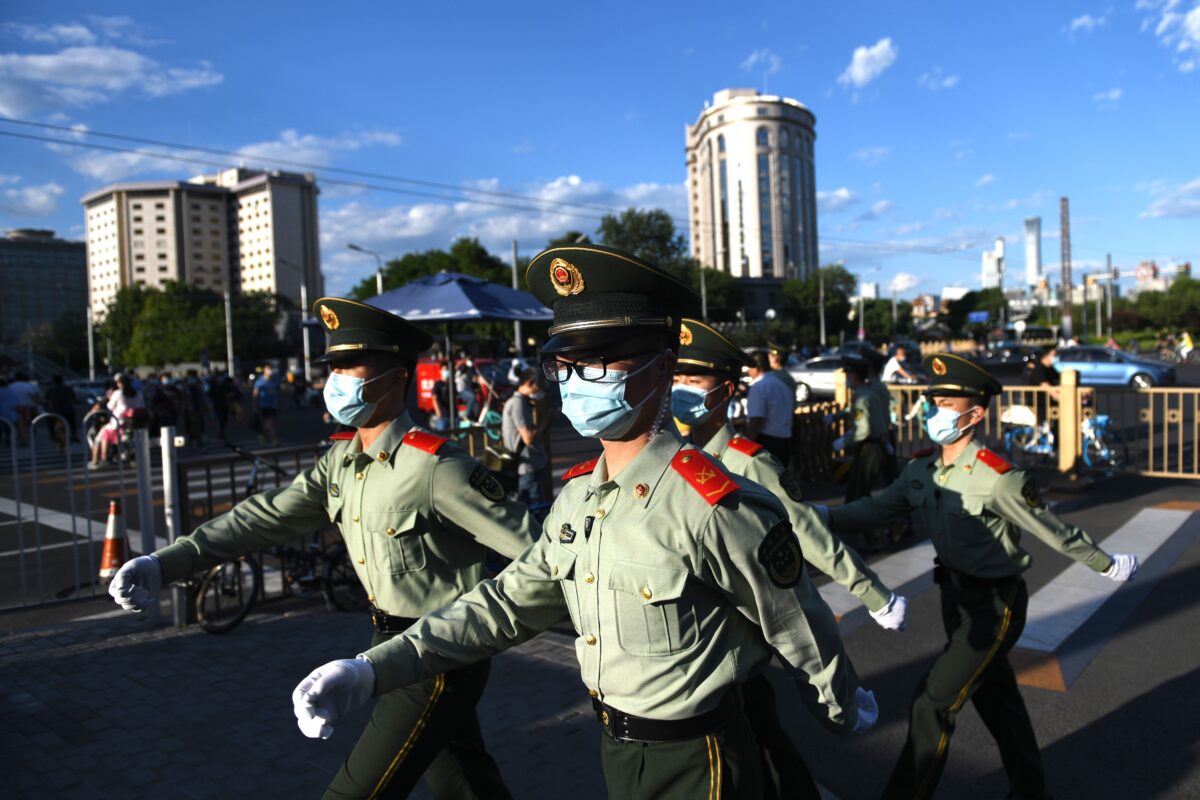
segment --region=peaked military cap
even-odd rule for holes
[[[393,353],[415,361],[421,352],[429,348],[434,340],[432,335],[400,317],[377,307],[347,299],[324,297],[315,301],[312,307],[313,316],[320,320],[327,335],[327,346],[324,354],[312,360],[314,364],[329,363],[338,359],[373,351]]]
[[[689,375],[708,374],[727,374],[739,378],[743,367],[752,367],[756,363],[749,355],[723,335],[703,322],[690,318],[684,318],[680,330],[680,348],[676,373]]]
[[[923,369],[930,378],[930,384],[925,393],[931,396],[949,396],[988,397],[998,394],[1002,391],[1002,386],[991,374],[978,365],[959,356],[946,353],[939,353],[924,357],[922,363]]]
[[[786,357],[791,351],[790,347],[780,342],[768,340],[768,351],[770,355],[778,357]]]
[[[676,336],[683,316],[700,316],[700,296],[683,282],[664,270],[630,254],[613,248],[590,244],[581,244],[551,248],[537,255],[526,269],[526,283],[533,294],[554,312],[553,324],[549,328],[550,338],[542,347],[542,353],[550,354],[586,351],[627,343],[635,347],[637,339],[648,332],[659,331]]]

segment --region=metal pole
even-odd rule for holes
[[[1111,338],[1113,334],[1112,325],[1112,300],[1114,289],[1114,282],[1111,259],[1111,254],[1106,254],[1106,267],[1109,277],[1106,285],[1107,319],[1108,334]]]
[[[231,378],[234,374],[234,359],[233,336],[231,302],[231,294],[227,288],[224,293],[225,328],[226,338],[227,360],[227,372]]]
[[[454,354],[452,348],[451,323],[447,321],[445,340],[448,365],[448,384],[449,406],[447,410],[449,430],[451,438],[456,428],[457,406],[456,374]]]
[[[160,429],[165,524],[168,544],[172,544],[183,531],[180,513],[181,506],[179,493],[178,466],[175,444],[175,426],[165,426]],[[184,627],[187,622],[187,602],[183,587],[176,585],[171,588],[172,622],[177,627]]]
[[[708,322],[707,307],[706,284],[705,269],[702,265],[698,266],[700,274],[700,290],[702,305],[702,321]]]
[[[141,554],[146,555],[153,553],[156,548],[150,454],[150,440],[149,431],[143,428],[135,431],[134,441],[136,468],[138,511],[141,543],[140,548]],[[154,603],[147,609],[150,623],[155,626],[158,622],[158,604]]]
[[[818,349],[818,353],[823,352],[826,344],[826,332],[825,309],[824,297],[823,274],[822,268],[818,265],[817,269],[819,284],[819,314],[820,340]]]
[[[898,320],[897,307],[897,293],[894,287],[892,290],[892,339],[894,340],[896,336]]]
[[[89,382],[95,382],[95,358],[94,335],[94,325],[90,305],[86,316],[87,328],[88,350],[89,378]]]
[[[1096,324],[1096,336],[1099,338],[1103,336],[1102,325],[1102,301],[1104,294],[1104,290],[1098,290],[1096,296],[1095,320]],[[1108,281],[1103,285],[1107,286]]]
[[[518,243],[516,239],[512,239],[512,255],[511,259],[512,275],[512,289],[519,289],[518,266]],[[523,352],[523,338],[522,325],[520,320],[514,320],[513,325],[515,350],[518,357],[521,357]]]
[[[309,336],[309,330],[305,323],[308,321],[309,308],[307,287],[306,282],[301,284],[301,330],[303,353],[303,373],[305,378],[306,384],[310,384],[312,379],[311,372],[311,348]]]
[[[380,257],[376,252],[374,254],[377,264],[376,283],[377,295],[383,294],[383,265]]]

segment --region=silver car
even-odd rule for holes
[[[832,399],[835,393],[835,372],[844,366],[842,354],[819,356],[803,361],[794,356],[789,359],[786,369],[796,382],[796,401],[803,404],[818,400]]]

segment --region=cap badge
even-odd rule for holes
[[[685,325],[681,325],[680,332],[680,344],[683,346],[688,346],[692,344],[693,340],[693,332]]]
[[[931,363],[932,370],[938,377],[947,375],[947,368],[944,362],[939,358],[934,357]]]
[[[561,258],[555,258],[550,264],[550,276],[552,285],[558,294],[565,297],[582,293],[585,288],[584,278],[576,266]]]
[[[319,312],[324,323],[329,330],[337,330],[340,326],[340,321],[336,313],[326,305],[322,304],[319,308]]]

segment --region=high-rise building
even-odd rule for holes
[[[0,318],[0,341],[6,344],[18,343],[33,327],[57,322],[66,315],[79,315],[75,318],[82,324],[87,294],[87,274],[85,244],[79,241],[67,241],[57,238],[54,231],[35,229],[9,229],[0,240],[0,279],[5,289],[4,299],[5,309]]]
[[[755,89],[727,89],[718,91],[693,125],[686,126],[686,158],[688,174],[691,253],[702,265],[731,274],[737,279],[782,279],[808,277],[818,264],[817,216],[814,164],[815,116],[804,104],[786,97],[759,94]],[[761,305],[752,297],[747,297],[747,305]],[[742,282],[744,295],[753,285]]]
[[[981,285],[982,289],[995,288],[1003,288],[1003,281],[1005,265],[1005,240],[998,237],[995,241],[995,248],[991,251],[985,251],[982,256],[982,266]]]
[[[186,181],[159,181],[113,184],[84,196],[89,294],[88,304],[95,319],[101,319],[121,287],[132,285],[159,287],[171,280],[215,291],[264,291],[283,296],[299,306],[302,283],[306,283],[310,298],[323,293],[317,234],[316,185],[312,176],[283,172],[266,172],[236,168],[210,176],[198,176]]]
[[[1041,217],[1024,219],[1025,248],[1026,285],[1030,287],[1037,286],[1042,276],[1041,243]]]

